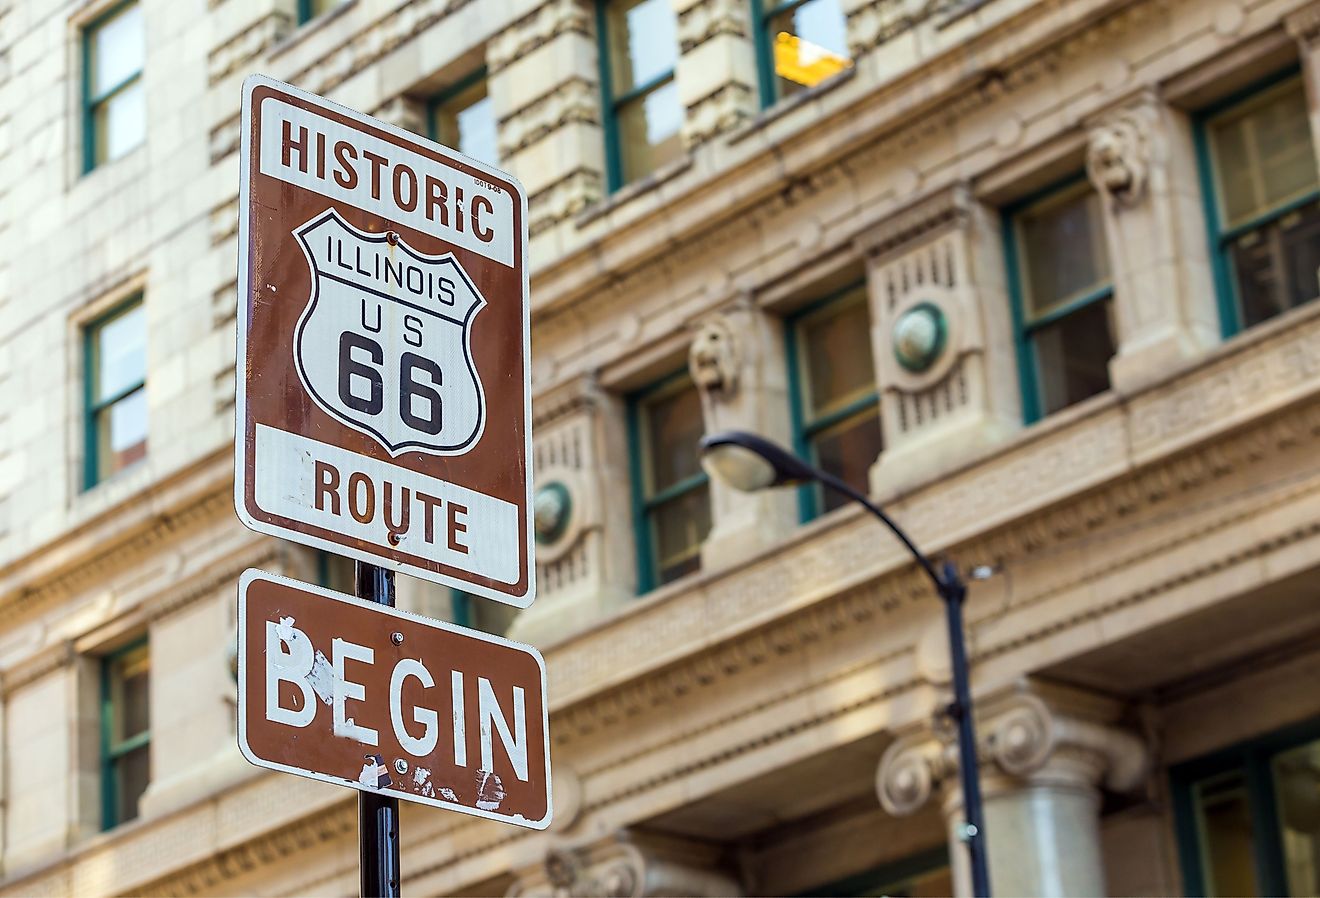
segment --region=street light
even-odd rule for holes
[[[890,529],[932,581],[945,606],[952,672],[953,700],[946,711],[957,723],[965,823],[963,839],[967,847],[973,894],[979,898],[986,898],[990,893],[984,837],[983,814],[963,623],[963,608],[967,590],[952,562],[945,562],[941,574],[896,523],[885,512],[857,490],[835,476],[814,467],[778,445],[758,435],[740,431],[727,431],[704,436],[700,442],[702,466],[714,477],[741,491],[750,492],[768,488],[817,482],[861,504]]]

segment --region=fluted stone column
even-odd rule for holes
[[[1138,787],[1146,774],[1146,752],[1140,739],[1115,725],[1121,709],[1114,701],[1077,690],[1026,682],[1007,693],[980,703],[977,709],[980,766],[991,887],[996,894],[1043,896],[1092,896],[1106,894],[1099,827],[1101,788],[1122,792]],[[955,889],[959,895],[970,895],[970,876],[961,836],[962,798],[957,779],[958,759],[953,732],[940,726],[916,730],[900,738],[885,752],[876,778],[881,804],[893,815],[907,815],[925,804],[938,789],[949,830]]]
[[[622,831],[607,839],[587,844],[551,843],[541,863],[516,872],[514,881],[506,894],[512,898],[540,898],[649,898],[653,896],[690,896],[700,898],[742,895],[738,882],[715,867],[718,849],[683,840],[637,835]]]
[[[767,315],[746,298],[699,321],[689,352],[689,370],[701,394],[705,433],[735,429],[749,431],[788,445],[792,435],[788,413],[787,372],[781,320]],[[736,490],[715,478],[710,483],[712,507],[712,528],[702,547],[702,569],[715,569],[755,554],[785,536],[796,524],[796,494],[790,490],[771,490],[748,494]]]
[[[1113,280],[1117,331],[1117,354],[1110,364],[1110,380],[1118,392],[1132,392],[1167,374],[1181,362],[1196,357],[1219,342],[1220,329],[1206,241],[1206,227],[1191,132],[1182,114],[1160,102],[1155,93],[1145,90],[1120,107],[1105,112],[1091,122],[1088,140],[1087,173],[1102,199]]]

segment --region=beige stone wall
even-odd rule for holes
[[[485,64],[507,164],[531,193],[536,470],[570,483],[579,502],[571,534],[539,557],[542,598],[514,626],[548,658],[560,823],[546,836],[414,808],[404,809],[405,890],[446,894],[542,888],[547,850],[568,850],[587,876],[638,868],[677,891],[722,890],[737,867],[710,845],[761,839],[744,857],[743,889],[805,891],[900,857],[857,838],[830,855],[819,842],[844,819],[889,835],[904,852],[939,845],[944,823],[932,804],[911,828],[877,810],[873,778],[886,747],[932,719],[947,699],[940,610],[905,556],[852,509],[797,526],[791,497],[715,496],[716,527],[700,573],[637,599],[624,400],[630,391],[686,363],[694,334],[725,326],[738,342],[737,390],[704,396],[706,428],[745,426],[787,437],[783,317],[841,278],[868,277],[888,448],[873,471],[873,488],[924,547],[998,572],[973,588],[970,629],[978,696],[996,696],[1031,675],[1130,699],[1117,722],[1149,744],[1153,770],[1126,811],[1098,826],[1111,893],[1175,893],[1179,887],[1162,766],[1310,716],[1308,656],[1269,655],[1312,622],[1310,594],[1296,584],[1315,567],[1320,308],[1307,307],[1224,343],[1217,334],[1191,143],[1193,111],[1258,75],[1299,59],[1314,93],[1317,4],[1303,1],[995,0],[977,5],[848,1],[852,72],[763,112],[757,109],[746,3],[678,2],[686,157],[655,176],[605,197],[593,6],[569,0],[358,0],[300,27],[291,0],[146,0],[148,141],[121,160],[80,174],[79,32],[107,3],[0,1],[0,802],[4,888],[13,894],[351,893],[355,886],[351,795],[246,767],[235,749],[228,652],[236,577],[248,565],[315,578],[309,554],[243,531],[231,506],[239,84],[259,70],[417,129],[428,97]],[[999,208],[1084,167],[1097,133],[1118,127],[1139,134],[1145,189],[1107,204],[1121,342],[1112,391],[1024,430],[1007,308]],[[149,458],[93,490],[82,491],[82,323],[140,288],[148,313]],[[152,780],[139,821],[99,834],[99,655],[144,632],[152,640]],[[887,359],[889,323],[913,292],[895,286],[928,269],[957,329],[946,369],[907,380]],[[401,605],[447,614],[442,590],[401,587]],[[1251,676],[1235,667],[1248,651],[1267,658]],[[783,869],[790,848],[812,861],[809,869]],[[1228,680],[1203,685],[1197,676],[1222,665]],[[1252,702],[1250,719],[1215,710]]]

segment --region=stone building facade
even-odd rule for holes
[[[743,495],[705,477],[694,452],[701,433],[741,427],[794,446],[881,500],[922,546],[977,574],[968,607],[992,881],[999,894],[1314,894],[1320,885],[1320,611],[1314,587],[1320,536],[1320,252],[1320,5],[1311,0],[540,0],[0,0],[0,892],[27,895],[353,894],[357,886],[354,795],[248,767],[236,748],[232,653],[237,576],[251,566],[342,586],[343,563],[243,530],[231,507],[240,82],[259,71],[495,160],[530,193],[535,472],[541,521],[537,604],[516,616],[417,582],[400,583],[401,606],[502,631],[540,647],[548,666],[557,820],[542,834],[408,805],[402,809],[403,891],[412,894],[534,895],[919,894],[966,892],[941,605],[899,546],[857,509],[810,490]]]

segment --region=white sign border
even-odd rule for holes
[[[322,97],[264,75],[252,74],[243,81],[241,111],[240,166],[236,343],[236,363],[245,367],[236,380],[235,419],[235,510],[241,522],[251,530],[396,571],[519,608],[529,608],[536,596],[536,580],[531,429],[529,246],[527,240],[528,202],[525,188],[514,176],[401,128],[366,115]],[[412,143],[425,144],[444,155],[515,186],[521,210],[521,225],[515,238],[521,241],[523,350],[525,510],[526,590],[521,596],[288,528],[258,520],[247,513],[246,500],[247,330],[249,326],[247,304],[250,288],[250,206],[253,93],[260,86],[276,89]]]
[[[545,660],[534,646],[372,602],[250,567],[239,578],[237,621],[238,746],[245,759],[254,766],[352,788],[365,792],[433,806],[539,831],[547,829],[553,820],[553,793],[551,775],[549,717],[549,698]],[[540,673],[547,811],[542,819],[533,821],[516,814],[504,814],[399,790],[372,788],[358,781],[315,772],[259,758],[248,745],[246,718],[248,651],[246,633],[248,588],[257,579],[313,593],[327,599],[384,613],[432,628],[526,652],[536,660]]]

